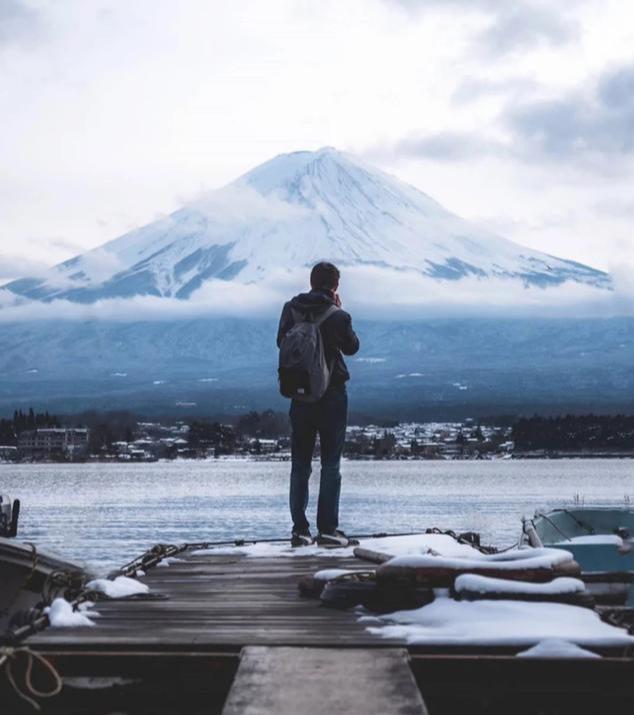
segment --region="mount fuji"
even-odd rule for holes
[[[50,269],[45,275],[15,280],[0,290],[6,309],[0,307],[0,414],[31,405],[57,411],[132,409],[148,414],[227,415],[255,409],[288,407],[277,392],[275,335],[278,310],[294,282],[283,275],[294,270],[305,284],[308,267],[318,260],[330,260],[344,268],[345,304],[367,289],[387,303],[383,315],[351,308],[362,351],[350,361],[352,407],[359,414],[414,420],[541,411],[634,411],[634,318],[558,318],[549,310],[544,317],[514,315],[505,301],[493,318],[465,310],[447,318],[431,311],[404,313],[394,301],[424,281],[430,300],[436,293],[464,295],[457,286],[469,285],[477,308],[492,293],[506,301],[512,293],[539,295],[554,303],[561,285],[610,297],[613,293],[611,276],[588,266],[535,251],[499,237],[452,214],[426,194],[343,153],[328,148],[279,156],[172,214]],[[246,295],[267,296],[275,314],[225,310],[227,294],[240,303]],[[397,290],[381,293],[377,275]],[[152,305],[151,317],[138,307]]]
[[[451,213],[426,194],[350,156],[328,147],[315,152],[303,151],[282,155],[262,164],[230,184],[195,201],[167,216],[52,268],[44,277],[17,279],[4,287],[13,293],[32,300],[47,301],[58,299],[87,303],[110,298],[126,298],[143,295],[188,299],[210,279],[256,284],[286,267],[306,267],[324,258],[345,266],[373,266],[397,270],[410,270],[441,281],[459,280],[465,277],[515,279],[527,286],[551,286],[570,281],[600,288],[611,288],[609,275],[586,266],[529,249],[488,232]]]

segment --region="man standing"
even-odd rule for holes
[[[351,542],[338,527],[340,489],[341,483],[340,463],[345,440],[347,421],[347,399],[346,382],[350,377],[342,355],[353,355],[359,350],[359,341],[352,327],[350,315],[342,309],[338,292],[340,272],[333,264],[322,262],[313,267],[310,277],[311,291],[298,295],[284,305],[278,329],[277,344],[283,354],[285,349],[297,355],[309,349],[314,371],[321,358],[325,361],[323,374],[314,379],[303,369],[280,367],[280,385],[282,393],[293,398],[290,409],[292,464],[290,484],[290,505],[293,527],[291,542],[294,547],[313,543],[305,512],[308,504],[311,463],[317,434],[319,434],[321,453],[321,473],[317,517],[317,543],[326,546],[348,546]],[[290,339],[296,341],[289,349],[284,343]],[[311,329],[315,335],[311,341]]]

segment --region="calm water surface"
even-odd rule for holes
[[[237,461],[213,461],[205,462],[171,462],[148,464],[0,465],[0,492],[22,500],[20,537],[75,561],[83,562],[100,571],[124,564],[156,542],[211,541],[231,538],[266,537],[287,537],[290,527],[287,506],[288,463]],[[485,542],[506,546],[518,538],[522,514],[532,514],[535,508],[569,505],[577,493],[588,503],[622,504],[625,495],[634,496],[634,460],[534,460],[481,462],[344,462],[340,525],[350,533],[417,530],[433,526],[481,532]],[[314,488],[308,518],[314,523]],[[318,464],[314,464],[313,487],[318,483]]]

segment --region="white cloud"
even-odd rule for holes
[[[400,271],[368,266],[342,267],[341,297],[345,308],[357,318],[386,320],[422,318],[453,315],[606,317],[616,315],[634,315],[634,271],[623,266],[615,273],[616,291],[602,290],[571,282],[548,288],[527,287],[519,281],[503,279],[486,279],[468,278],[457,281],[440,281],[412,271]],[[297,293],[306,290],[307,272],[303,269],[291,271],[280,270],[260,284],[246,284],[233,281],[212,280],[206,283],[186,301],[152,296],[103,300],[88,305],[61,300],[44,303],[20,300],[4,295],[7,291],[0,291],[0,322],[18,322],[32,320],[109,320],[127,322],[139,320],[167,320],[200,317],[243,316],[258,318],[278,316],[284,302]]]
[[[192,208],[196,208],[210,220],[220,223],[229,223],[233,225],[243,223],[283,221],[310,215],[309,211],[303,207],[285,201],[283,197],[272,194],[265,196],[247,185],[239,183],[234,183],[203,196],[193,203]]]
[[[525,286],[521,281],[499,278],[482,279],[471,277],[455,281],[442,281],[427,277],[413,271],[392,271],[371,267],[355,267],[345,271],[346,292],[352,297],[350,305],[353,312],[385,318],[396,315],[411,318],[453,314],[464,315],[605,316],[619,314],[634,314],[634,296],[629,294],[619,285],[616,291],[600,290],[587,285],[571,282],[545,288]]]
[[[17,277],[24,276],[36,277],[42,275],[48,270],[49,266],[43,262],[23,256],[8,255],[0,253],[0,285],[4,282]]]
[[[634,262],[630,263],[624,263],[613,265],[611,270],[615,286],[615,296],[618,302],[623,306],[625,311],[631,312],[631,308],[634,303]]]
[[[97,284],[106,280],[111,277],[124,267],[119,257],[113,253],[103,248],[98,248],[87,253],[82,256],[82,268],[91,279],[91,283]]]

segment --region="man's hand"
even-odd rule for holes
[[[343,307],[342,306],[342,303],[340,297],[338,293],[335,293],[334,296],[335,305],[339,308]]]

